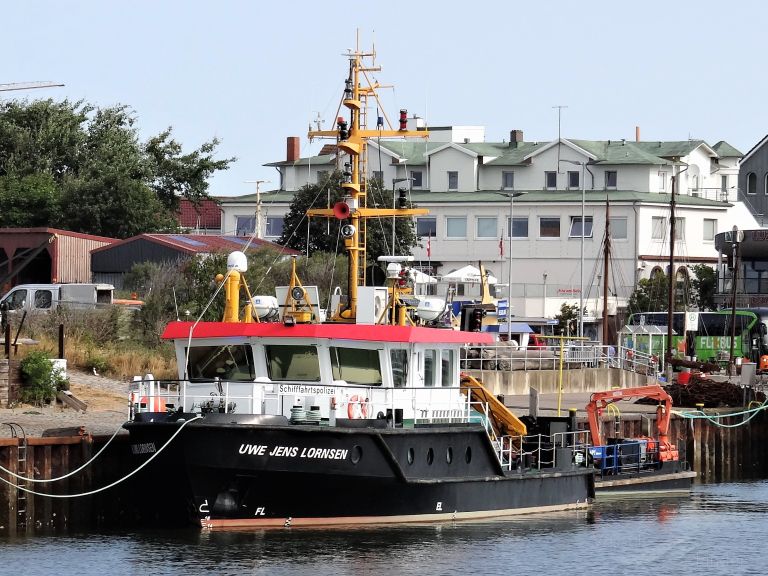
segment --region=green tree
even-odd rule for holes
[[[215,139],[190,152],[184,152],[181,145],[174,139],[170,128],[141,144],[136,115],[127,105],[97,108],[84,102],[42,100],[29,103],[14,101],[0,102],[0,179],[0,195],[4,210],[15,215],[10,221],[16,226],[45,225],[122,238],[142,232],[166,231],[174,228],[175,212],[182,196],[196,202],[207,196],[208,180],[217,170],[226,170],[234,159],[214,159],[219,142]],[[27,220],[17,215],[28,214]]]
[[[344,195],[341,185],[341,173],[335,172],[323,183],[306,185],[296,193],[285,218],[283,233],[278,242],[282,245],[305,252],[308,246],[310,256],[317,252],[338,253],[343,250],[343,239],[340,235],[340,228],[345,222],[334,218],[330,219],[318,217],[312,218],[307,229],[306,211],[311,208],[327,208],[342,200]],[[367,219],[366,254],[368,263],[376,262],[379,256],[392,253],[392,219],[388,217]],[[397,217],[395,227],[396,246],[395,251],[397,255],[410,255],[418,240],[412,218]],[[379,180],[375,179],[368,183],[368,208],[393,208],[394,196],[392,190],[385,190]]]
[[[628,304],[629,313],[639,313],[653,311],[664,311],[668,310],[668,283],[666,275],[660,274],[656,274],[648,278],[640,279],[630,297]]]
[[[577,333],[578,326],[579,308],[578,304],[574,304],[562,303],[559,314],[554,317],[558,320],[557,332],[566,335],[572,335]]]
[[[714,297],[716,289],[716,273],[713,268],[704,264],[699,264],[692,267],[695,277],[692,281],[692,291],[693,299],[700,310],[715,310],[716,308]]]

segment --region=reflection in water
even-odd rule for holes
[[[544,574],[552,576],[599,573],[623,574],[639,570],[684,575],[764,574],[761,552],[768,515],[768,482],[698,486],[691,497],[626,499],[600,502],[588,511],[515,517],[497,521],[469,522],[393,527],[314,529],[278,529],[254,531],[201,532],[196,529],[119,534],[93,534],[1,540],[2,573],[23,573],[27,576],[76,573],[101,575],[214,574],[324,575],[392,574],[447,575]]]

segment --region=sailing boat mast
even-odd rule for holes
[[[669,273],[668,282],[668,294],[667,302],[668,306],[667,327],[667,335],[665,355],[666,362],[671,361],[672,353],[671,347],[673,328],[674,306],[674,280],[675,276],[674,263],[674,255],[676,228],[676,223],[675,210],[676,202],[675,198],[677,177],[674,173],[674,167],[671,180],[670,219],[669,263],[668,264]]]
[[[610,205],[608,197],[606,197],[606,210],[605,217],[606,225],[605,230],[604,255],[604,262],[603,275],[604,279],[603,286],[603,345],[607,344],[608,328],[608,298],[609,264],[611,248],[610,223]]]
[[[369,96],[380,106],[376,90],[380,85],[369,80],[368,73],[380,71],[380,67],[363,65],[363,59],[368,58],[375,62],[375,50],[363,53],[357,49],[349,54],[349,75],[345,82],[342,104],[349,112],[349,121],[340,115],[336,120],[336,130],[325,130],[308,131],[310,141],[315,137],[336,138],[338,152],[347,154],[350,158],[349,169],[345,167],[342,185],[346,197],[332,208],[307,210],[308,217],[319,216],[346,220],[350,223],[343,227],[344,243],[348,256],[348,298],[346,303],[342,302],[332,316],[332,321],[354,323],[356,319],[359,286],[363,284],[365,279],[365,233],[361,228],[367,218],[423,215],[429,212],[425,209],[405,209],[405,198],[391,209],[366,207],[367,186],[367,141],[371,138],[411,137],[428,138],[429,134],[426,130],[415,131],[407,129],[407,110],[400,109],[399,130],[384,129],[385,115],[377,116],[375,129],[368,129],[366,124]],[[360,85],[364,79],[367,85]]]

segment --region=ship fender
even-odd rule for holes
[[[362,419],[368,417],[368,399],[357,395],[352,395],[348,401],[348,417],[351,419]]]

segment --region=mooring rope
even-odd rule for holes
[[[38,479],[30,478],[17,474],[10,470],[0,465],[0,470],[13,477],[32,483],[47,483],[62,480],[74,475],[88,466],[98,458],[110,444],[122,429],[122,424],[107,442],[93,457],[78,468],[63,476],[47,479]]]
[[[130,478],[141,470],[154,460],[175,438],[183,429],[185,426],[194,421],[204,417],[199,415],[191,419],[184,422],[160,449],[155,452],[151,457],[134,470],[125,476],[103,487],[86,492],[75,494],[57,494],[43,493],[22,487],[0,476],[0,480],[10,486],[27,493],[38,496],[42,496],[52,498],[74,498],[93,495],[109,489],[121,483]],[[32,480],[24,477],[20,478],[24,480]]]
[[[749,422],[761,411],[768,409],[768,399],[754,408],[749,409],[739,412],[726,414],[720,415],[721,414],[710,415],[705,413],[701,410],[697,410],[689,412],[683,412],[676,410],[672,410],[672,413],[684,418],[693,419],[703,419],[708,421],[716,426],[723,428],[736,428],[744,425]],[[718,421],[723,418],[740,416],[749,415],[749,417],[738,423],[734,424],[724,424]]]

